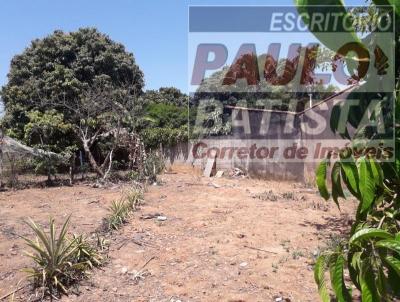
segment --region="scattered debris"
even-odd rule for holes
[[[144,280],[146,276],[149,276],[150,274],[151,273],[147,270],[141,270],[139,271],[133,270],[128,274],[132,275],[131,279],[136,283],[137,283],[141,280]]]
[[[166,221],[167,219],[167,217],[165,216],[158,216],[157,219],[159,221]]]
[[[215,175],[216,178],[221,178],[223,176],[224,172],[225,171],[220,170],[218,171],[217,172]]]
[[[161,213],[148,213],[150,214],[145,214],[141,216],[140,215],[140,219],[144,220],[153,219],[157,219],[159,221],[163,221],[167,220],[167,217],[165,216]]]
[[[232,177],[242,177],[246,176],[246,173],[242,170],[238,168],[235,168],[228,174]]]
[[[221,185],[214,183],[209,183],[208,185],[213,187],[216,188],[221,188]]]
[[[215,151],[212,155],[211,153],[208,159],[204,170],[203,176],[208,177],[210,177],[215,174],[216,166],[216,153]]]
[[[160,213],[148,213],[150,214],[145,214],[141,216],[140,215],[140,219],[145,220],[150,219],[154,219],[160,216],[164,216]]]
[[[26,284],[26,285],[21,286],[7,294],[4,295],[0,297],[0,301],[5,299],[11,296],[17,292],[23,289],[29,285],[30,284]]]
[[[242,268],[244,268],[248,266],[248,263],[247,262],[243,262],[238,265]]]
[[[277,302],[289,302],[292,301],[288,298],[285,298],[281,296],[274,296],[274,301]]]
[[[153,256],[150,258],[145,263],[138,271],[134,270],[131,272],[130,273],[132,276],[132,280],[137,283],[138,282],[141,280],[143,280],[145,277],[150,275],[150,273],[147,269],[146,271],[145,268],[154,258],[155,260],[155,256]]]
[[[276,252],[272,251],[258,248],[245,245],[243,247],[251,249],[258,251],[269,253],[274,254],[279,254]]]
[[[233,212],[232,210],[212,210],[211,212],[214,214],[229,214]]]

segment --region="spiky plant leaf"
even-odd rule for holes
[[[27,255],[34,261],[35,265],[27,270],[29,277],[33,278],[35,284],[39,287],[48,289],[51,296],[55,290],[56,292],[67,293],[67,287],[78,279],[86,269],[90,267],[88,261],[94,261],[92,257],[88,257],[86,262],[80,263],[80,257],[78,257],[78,248],[75,237],[71,239],[67,238],[67,233],[70,217],[68,217],[57,236],[57,232],[54,219],[49,219],[49,230],[48,234],[32,220],[27,221],[27,225],[31,227],[36,236],[36,241],[24,237],[28,247],[32,248],[33,252]],[[92,256],[96,254],[94,250],[90,250],[90,245],[85,245],[84,249]]]

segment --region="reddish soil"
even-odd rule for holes
[[[82,282],[77,290],[61,301],[155,301],[274,301],[282,297],[288,301],[319,301],[312,271],[313,255],[326,244],[330,236],[348,230],[348,218],[354,213],[356,205],[354,200],[344,201],[341,213],[332,202],[324,202],[314,188],[310,189],[296,183],[266,181],[245,179],[213,178],[200,177],[191,167],[175,167],[172,173],[160,175],[161,185],[149,186],[145,198],[145,204],[122,229],[112,234],[108,263],[100,269],[96,269],[88,279]],[[31,234],[21,220],[29,216],[41,223],[46,223],[51,214],[59,223],[72,212],[72,232],[89,234],[100,225],[111,201],[118,198],[124,188],[120,187],[101,189],[79,185],[72,187],[33,189],[0,193],[0,297],[14,289],[17,283],[23,276],[20,269],[29,265],[30,260],[22,255],[25,248],[24,243],[17,235],[27,236]],[[32,298],[26,289],[16,294],[15,301],[27,301]],[[142,219],[150,214],[158,214],[166,217],[165,222],[154,219]],[[271,191],[266,198],[258,198],[257,194]],[[136,274],[149,259],[151,259],[140,274]]]

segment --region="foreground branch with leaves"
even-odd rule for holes
[[[337,301],[352,301],[352,291],[349,283],[345,282],[345,271],[350,276],[350,280],[361,293],[362,301],[387,301],[400,296],[400,227],[398,221],[400,217],[400,201],[398,197],[398,184],[400,184],[400,178],[388,179],[392,165],[388,164],[382,167],[371,158],[361,157],[355,160],[352,154],[347,150],[340,153],[340,159],[335,162],[331,169],[332,197],[339,208],[338,197],[344,198],[344,189],[348,190],[359,202],[355,221],[352,226],[349,240],[344,239],[333,248],[322,253],[317,259],[314,274],[315,280],[318,285],[320,295],[323,301],[331,301],[325,278],[325,272],[329,271],[332,288]],[[327,172],[331,164],[330,157],[320,164],[317,173],[317,182],[320,194],[327,200],[331,197],[326,184]]]
[[[344,131],[339,131],[339,118],[342,108],[338,105],[333,108],[330,124],[332,131],[351,141],[351,148],[345,148],[337,154],[331,154],[318,166],[316,178],[319,192],[326,201],[331,197],[339,208],[339,198],[345,198],[345,189],[358,200],[358,206],[349,235],[320,255],[316,261],[314,273],[320,296],[323,301],[353,301],[354,297],[360,295],[363,302],[394,301],[400,297],[400,159],[399,121],[400,57],[399,47],[400,39],[399,21],[400,13],[400,3],[396,0],[367,0],[367,7],[345,8],[342,0],[331,0],[324,2],[324,6],[316,6],[322,3],[317,0],[294,0],[300,13],[309,13],[318,12],[324,14],[341,12],[340,22],[348,25],[342,33],[344,37],[356,44],[362,49],[374,46],[375,62],[368,62],[375,65],[376,74],[368,73],[356,89],[349,94],[348,99],[358,99],[360,105],[349,111]],[[395,152],[390,161],[384,160],[389,157],[382,147],[383,160],[378,162],[375,154],[367,153],[363,156],[356,155],[358,148],[368,148],[373,140],[378,141],[383,140],[379,132],[370,127],[363,127],[360,115],[374,99],[378,100],[384,120],[379,120],[376,115],[371,115],[370,120],[375,122],[376,128],[385,127],[394,137]],[[388,22],[387,13],[395,15],[394,38],[390,47],[395,47],[395,56],[392,62],[388,60],[379,47],[380,43],[377,24]],[[382,75],[393,68],[396,86],[392,93],[379,91],[369,92],[365,88],[367,84],[382,84]],[[341,41],[330,34],[332,27],[324,32],[318,31],[312,32],[325,46],[336,52],[341,45]],[[353,58],[339,53],[349,69],[359,62]],[[327,272],[329,272],[331,287],[331,292],[327,284]],[[330,173],[331,191],[327,187],[328,173]],[[391,106],[385,107],[389,98],[396,107]],[[312,30],[309,21],[303,20]],[[350,135],[349,129],[354,129],[354,134]]]

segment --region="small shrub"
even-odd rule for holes
[[[109,209],[110,213],[104,220],[103,226],[103,230],[107,231],[112,230],[116,230],[120,228],[120,226],[127,222],[128,219],[132,212],[136,210],[144,201],[143,193],[143,189],[140,187],[136,187],[125,193],[122,198],[118,201],[113,201]]]
[[[287,200],[295,200],[296,198],[295,199],[295,194],[292,192],[285,192],[282,194],[282,198],[286,199]]]
[[[259,199],[263,201],[277,201],[278,199],[278,195],[274,194],[275,193],[271,190],[267,191],[265,191],[261,193],[254,195],[253,198]]]
[[[140,178],[140,173],[137,171],[129,171],[126,176],[127,180],[134,181],[140,181],[141,177]]]
[[[140,189],[133,189],[126,193],[126,200],[129,206],[132,210],[136,210],[137,208],[138,207],[143,204],[144,200],[143,193]]]
[[[108,174],[107,180],[113,183],[118,183],[120,181],[124,181],[126,180],[126,176],[125,176],[118,171],[110,171],[109,176]]]
[[[298,258],[304,257],[304,253],[302,251],[298,250],[294,250],[292,253],[292,258],[295,260],[300,259]]]
[[[49,225],[49,233],[46,233],[43,229],[30,219],[26,223],[34,232],[36,236],[35,240],[23,238],[29,247],[33,249],[33,253],[26,253],[35,263],[34,267],[24,270],[29,273],[28,277],[32,279],[35,287],[42,288],[44,294],[48,293],[51,297],[55,294],[67,293],[67,289],[70,285],[83,277],[86,270],[95,265],[100,265],[101,258],[96,251],[87,241],[83,236],[75,236],[69,239],[67,235],[70,217],[68,217],[57,236],[54,219],[50,218]]]
[[[122,224],[126,223],[129,216],[130,212],[129,204],[123,199],[122,199],[118,201],[113,201],[110,208],[109,208],[111,213],[110,214],[107,219],[108,224],[108,228],[111,230],[117,230]]]
[[[165,164],[164,159],[159,153],[155,152],[152,152],[147,155],[144,166],[144,175],[145,179],[152,183],[157,181],[157,175],[161,173],[165,168]]]

